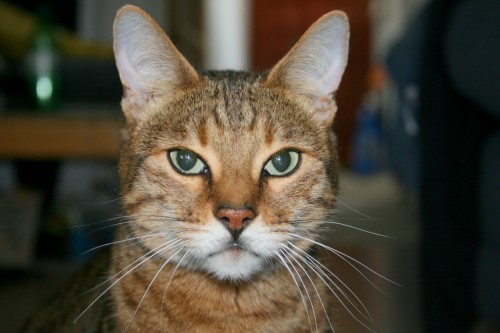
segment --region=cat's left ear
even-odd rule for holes
[[[347,17],[342,11],[333,11],[323,16],[311,26],[284,58],[279,61],[272,69],[267,79],[267,83],[272,86],[280,86],[297,94],[307,97],[311,103],[315,118],[324,123],[332,124],[337,108],[333,98],[338,88],[347,63],[349,35],[349,26]]]

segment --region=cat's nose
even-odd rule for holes
[[[234,240],[236,241],[245,228],[255,217],[255,212],[251,209],[246,208],[244,209],[219,208],[215,215],[219,220],[229,231],[233,237]]]

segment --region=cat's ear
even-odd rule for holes
[[[176,48],[168,37],[152,18],[138,7],[127,4],[118,11],[113,25],[114,42],[113,46],[117,67],[124,91],[124,95],[122,104],[127,121],[135,121],[143,117],[148,102],[157,97],[173,94],[182,89],[196,84],[199,80],[198,74]]]
[[[347,63],[349,35],[349,26],[347,17],[343,12],[334,11],[324,15],[310,27],[284,58],[279,61],[270,72],[267,79],[267,84],[283,87],[295,93],[306,97],[310,100],[315,118],[328,124],[333,121],[337,108],[333,98],[338,88]]]

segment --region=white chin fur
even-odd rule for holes
[[[204,269],[220,280],[244,280],[249,278],[258,272],[262,269],[262,260],[250,253],[240,250],[236,251],[232,250],[228,250],[208,258],[204,263]]]
[[[266,265],[269,265],[269,260],[279,247],[279,243],[285,240],[283,234],[275,233],[258,218],[245,229],[240,237],[240,242],[243,248],[248,248],[251,252],[246,251],[242,249],[236,250],[230,248],[232,237],[225,227],[219,222],[214,220],[208,222],[200,233],[191,234],[190,254],[196,259],[194,262],[195,266],[202,269],[216,278],[223,280],[244,280],[256,275],[266,269]]]

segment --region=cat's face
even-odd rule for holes
[[[136,237],[146,252],[153,250],[166,259],[192,269],[202,270],[218,278],[235,280],[246,279],[282,265],[280,251],[291,244],[306,252],[312,245],[333,208],[337,185],[337,156],[330,128],[337,106],[327,95],[336,89],[345,64],[343,59],[324,60],[315,67],[310,63],[299,68],[298,61],[308,55],[298,46],[267,75],[230,72],[198,74],[185,61],[162,32],[140,11],[121,13],[115,25],[115,53],[126,95],[122,104],[128,121],[120,167],[124,208],[130,223],[126,224],[128,238]],[[309,35],[316,38],[302,40],[302,44],[313,43],[317,46],[328,27],[317,25]],[[306,82],[314,79],[313,75],[321,75],[315,88]],[[342,29],[342,17],[338,17],[333,30]],[[321,66],[326,66],[327,75],[317,73]],[[341,39],[336,47],[346,47],[345,40]],[[336,50],[336,54],[345,54],[346,50]],[[141,43],[148,39],[145,51]]]
[[[336,186],[336,154],[331,142],[329,128],[313,118],[311,113],[304,110],[303,106],[276,89],[264,87],[262,78],[252,78],[248,75],[227,73],[228,78],[223,75],[202,78],[203,83],[172,100],[159,99],[152,104],[148,114],[134,134],[135,145],[122,163],[135,166],[129,177],[125,177],[124,199],[126,212],[134,223],[129,226],[134,235],[165,233],[164,237],[157,237],[141,240],[148,248],[153,249],[168,241],[178,240],[184,244],[184,250],[178,253],[175,260],[179,260],[185,253],[184,264],[203,269],[218,277],[235,279],[246,278],[266,268],[284,244],[291,241],[307,251],[308,244],[295,236],[314,237],[333,206]],[[238,212],[246,212],[248,216],[238,219]],[[232,228],[227,224],[231,218],[236,225]]]

